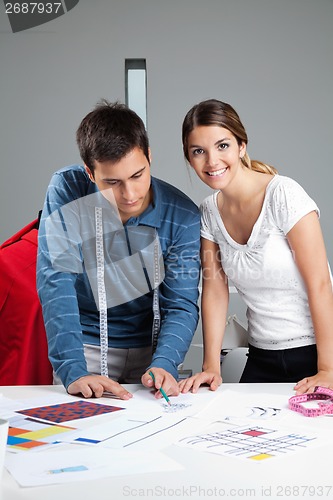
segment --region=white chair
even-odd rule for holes
[[[200,319],[198,326],[187,354],[182,365],[178,368],[180,378],[185,378],[193,374],[201,372],[203,359],[203,346],[201,320]],[[235,315],[227,317],[226,328],[222,346],[221,359],[226,357],[223,355],[225,351],[229,351],[234,350],[239,347],[248,347],[246,326]]]
[[[224,383],[238,383],[240,379],[244,369],[247,360],[248,348],[246,347],[236,347],[228,352],[224,357],[222,362],[221,369],[221,373],[222,379]]]

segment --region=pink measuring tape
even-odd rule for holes
[[[308,417],[314,417],[327,414],[333,414],[333,390],[324,387],[316,386],[313,393],[311,393],[293,396],[289,399],[289,409],[295,411],[304,415]],[[301,404],[309,401],[318,401],[318,406],[315,408],[308,408]]]

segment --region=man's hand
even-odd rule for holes
[[[159,389],[162,388],[168,396],[178,396],[180,392],[177,381],[175,379],[170,373],[165,370],[161,368],[152,367],[143,375],[141,379],[142,383],[145,387],[152,388],[156,388],[155,398],[161,398],[163,397]],[[153,373],[155,378],[155,383],[149,373],[150,370]]]
[[[131,398],[132,394],[122,387],[119,383],[112,380],[104,376],[98,375],[90,375],[79,378],[68,386],[67,391],[69,394],[76,395],[81,395],[85,398],[90,398],[94,397],[98,398],[102,396],[104,392],[108,392],[113,394],[123,400],[127,400]]]

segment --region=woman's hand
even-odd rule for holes
[[[301,394],[310,393],[314,392],[316,386],[326,387],[332,389],[333,389],[333,372],[325,371],[320,369],[317,374],[311,377],[304,378],[295,385],[294,389],[297,395]]]
[[[181,393],[186,393],[192,390],[192,393],[196,393],[202,384],[208,384],[210,390],[214,391],[222,384],[222,379],[220,373],[215,372],[207,370],[200,373],[198,373],[191,377],[187,379],[183,380],[178,383]]]

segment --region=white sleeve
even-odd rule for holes
[[[281,177],[281,181],[274,191],[272,199],[272,210],[278,226],[286,235],[300,219],[312,211],[315,211],[319,218],[320,214],[318,206],[314,201],[296,181],[287,177]]]
[[[216,238],[213,233],[213,220],[214,216],[210,207],[210,199],[205,199],[200,206],[201,216],[201,237],[202,237],[213,242],[218,243]]]

